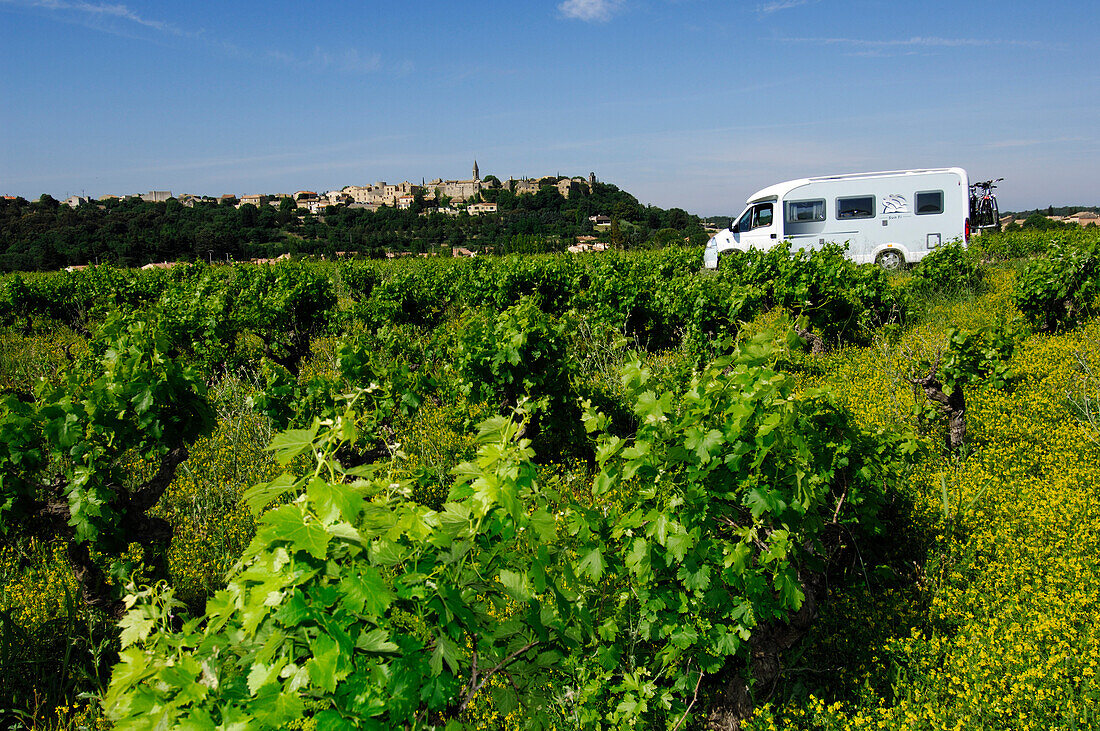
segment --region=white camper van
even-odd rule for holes
[[[716,269],[720,255],[733,250],[766,249],[783,240],[790,240],[792,249],[815,249],[827,243],[848,244],[847,256],[859,263],[876,262],[887,268],[898,268],[918,261],[939,245],[955,239],[969,242],[969,185],[966,171],[960,167],[851,174],[793,180],[766,187],[749,198],[747,207],[733,225],[708,240],[703,266]]]

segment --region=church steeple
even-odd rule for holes
[[[473,175],[472,180],[480,180],[479,169],[475,159],[473,167]]]

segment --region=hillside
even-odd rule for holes
[[[688,241],[702,244],[706,239],[699,219],[678,208],[667,210],[641,205],[634,196],[610,184],[596,182],[591,191],[583,185],[566,199],[550,184],[535,193],[519,195],[501,189],[485,191],[485,197],[498,205],[498,213],[473,216],[463,213],[448,216],[419,197],[407,211],[384,206],[376,211],[332,205],[316,215],[305,212],[288,199],[276,206],[223,205],[213,202],[196,202],[189,208],[172,198],[166,202],[148,202],[135,198],[84,204],[71,208],[46,195],[33,202],[18,198],[0,200],[0,271],[52,270],[98,262],[127,267],[162,261],[237,260],[276,256],[284,253],[333,256],[339,251],[379,257],[389,252],[449,253],[452,247],[507,253],[537,253],[563,250],[581,236],[594,236],[620,248],[647,248]],[[598,230],[588,218],[599,215],[608,216],[615,224]]]

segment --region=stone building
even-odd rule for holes
[[[473,216],[488,213],[496,213],[498,209],[496,202],[480,202],[471,204],[466,209],[469,214]]]
[[[589,178],[575,177],[546,176],[538,178],[509,179],[508,188],[517,195],[526,194],[536,194],[541,187],[551,185],[556,188],[564,198],[568,198],[573,184],[587,187],[590,193],[595,185],[595,174],[591,172]]]
[[[479,169],[475,159],[471,179],[465,180],[445,180],[438,178],[423,185],[427,197],[434,198],[440,195],[457,200],[465,201],[472,197],[478,197],[484,185],[480,178]]]
[[[353,203],[368,204],[382,204],[394,207],[398,198],[404,196],[411,196],[418,187],[408,181],[397,184],[389,184],[384,181],[380,181],[371,185],[363,186],[347,186],[340,191],[350,197]]]

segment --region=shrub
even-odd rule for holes
[[[756,286],[744,286],[716,276],[695,274],[677,276],[656,284],[655,306],[661,321],[662,343],[666,345],[683,345],[688,352],[698,356],[713,355],[709,346],[715,341],[737,335],[742,321],[750,319],[759,310],[763,294]]]
[[[234,311],[239,293],[235,287],[227,287],[225,277],[217,275],[207,267],[200,265],[188,269],[194,269],[193,276],[182,277],[165,290],[153,309],[157,316],[158,326],[176,351],[198,365],[208,374],[223,370],[231,364],[236,354],[239,331],[238,316]]]
[[[939,247],[928,254],[915,265],[911,271],[911,276],[906,285],[910,293],[926,296],[934,295],[945,296],[955,295],[961,292],[979,293],[985,289],[985,270],[976,259],[975,252],[965,248],[958,242],[952,242]]]
[[[171,540],[171,527],[163,520],[146,514],[161,498],[178,467],[188,457],[188,445],[213,426],[213,413],[198,375],[167,355],[167,343],[148,322],[113,319],[106,323],[83,364],[70,370],[61,388],[44,384],[31,404],[6,395],[0,405],[0,533],[23,533],[62,540],[68,544],[68,557],[87,603],[110,612],[118,610],[113,582],[136,569],[126,550],[131,542],[141,542],[153,561],[163,559],[161,549]],[[139,482],[130,471],[135,457],[157,466],[154,474]]]
[[[568,350],[569,343],[565,323],[541,311],[533,298],[523,298],[519,303],[494,317],[484,313],[471,318],[460,335],[453,367],[463,394],[468,400],[495,403],[507,409],[514,408],[524,399],[532,400],[539,413],[532,426],[547,431],[543,436],[544,446],[556,443],[576,427],[578,413],[571,383],[572,368]]]
[[[235,289],[236,303],[232,313],[236,327],[255,336],[261,341],[265,355],[294,373],[298,372],[301,362],[310,352],[312,338],[329,330],[336,303],[336,295],[331,281],[320,270],[298,262],[272,265],[235,267],[233,280],[227,284]]]
[[[1002,232],[984,231],[980,236],[972,237],[968,248],[973,251],[982,259],[988,261],[1004,261],[1029,257],[1044,254],[1048,251],[1053,240],[1067,238],[1070,231],[1046,232],[1032,230],[1022,230],[1017,226],[1011,229],[1012,224]]]
[[[417,262],[413,264],[403,262],[398,266],[391,268],[389,275],[375,285],[368,300],[360,302],[357,313],[362,322],[369,327],[380,327],[386,324],[409,324],[432,327],[439,324],[455,299],[456,287],[450,261],[446,264]]]
[[[1100,292],[1100,239],[1073,245],[1057,245],[1052,248],[1047,258],[1031,261],[1018,276],[1014,293],[1014,304],[1034,327],[1047,332],[1077,325],[1094,311],[1095,300]]]
[[[559,316],[569,309],[575,296],[577,283],[576,266],[572,260],[559,257],[532,257],[510,256],[498,263],[496,277],[496,291],[491,304],[500,310],[518,303],[522,297],[533,297],[543,311]]]
[[[577,308],[599,323],[605,324],[635,339],[644,347],[658,347],[667,342],[660,330],[660,318],[654,306],[654,282],[659,273],[646,265],[642,257],[653,255],[624,254],[620,252],[608,252],[589,259],[588,286],[577,299]]]
[[[336,267],[342,286],[342,294],[352,298],[355,302],[360,302],[369,298],[374,288],[382,279],[378,266],[371,262],[341,260]]]
[[[868,338],[873,327],[897,320],[903,313],[903,303],[890,284],[888,276],[879,266],[855,264],[844,255],[844,246],[827,245],[818,250],[790,252],[790,242],[783,242],[766,251],[754,250],[724,257],[721,266],[722,275],[742,284],[761,288],[764,307],[782,306],[797,316],[805,316],[815,331],[828,339],[861,342]]]

